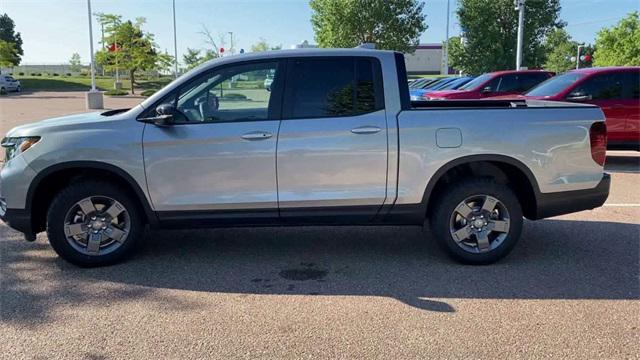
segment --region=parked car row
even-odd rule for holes
[[[522,95],[508,97],[518,99],[536,99],[591,104],[599,106],[605,114],[606,120],[608,140],[608,150],[633,150],[640,151],[640,67],[609,67],[607,68],[587,68],[570,71],[545,81]]]
[[[640,151],[640,67],[605,67],[603,68],[587,68],[570,71],[557,76],[552,72],[536,70],[490,72],[474,78],[455,77],[438,79],[430,82],[416,83],[418,80],[410,85],[411,101],[439,100],[498,99],[502,100],[515,99],[519,100],[532,99],[592,104],[600,107],[606,116],[608,139],[608,150],[633,150]]]

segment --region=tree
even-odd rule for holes
[[[218,34],[218,40],[215,39],[212,33],[205,25],[201,25],[201,31],[198,32],[204,37],[205,42],[208,46],[206,53],[207,53],[214,58],[221,57],[220,49],[225,47],[225,34],[221,33]]]
[[[70,69],[71,72],[75,73],[79,73],[81,70],[81,58],[79,54],[77,53],[73,53],[69,61]]]
[[[201,55],[200,57],[201,50],[187,48],[187,52],[183,55],[183,62],[187,68],[187,69],[191,69],[198,65],[201,61]]]
[[[272,50],[281,50],[282,46],[281,45],[271,46],[264,38],[260,38],[259,41],[251,46],[251,52],[260,52]]]
[[[364,43],[375,43],[378,49],[386,49],[412,53],[418,44],[420,35],[427,29],[423,12],[424,3],[414,0],[311,0],[310,5],[313,11],[311,20],[315,33],[315,38],[320,47],[354,47]]]
[[[14,55],[16,51],[15,48],[15,44],[7,42],[3,40],[0,40],[0,67],[11,67],[16,65],[12,61]]]
[[[0,16],[0,63],[5,64],[2,66],[15,66],[19,65],[21,61],[21,57],[24,53],[22,47],[23,42],[20,33],[15,31],[15,23],[6,13]]]
[[[460,25],[464,32],[463,46],[458,46],[457,51],[450,51],[451,65],[458,70],[473,74],[477,74],[490,71],[511,69],[515,68],[518,19],[518,13],[514,8],[513,0],[459,0],[457,14]],[[541,67],[545,61],[545,52],[542,44],[545,36],[557,28],[562,28],[565,24],[559,20],[560,0],[537,0],[526,2],[523,44],[523,65],[532,68]]]
[[[544,64],[545,69],[559,73],[575,68],[575,62],[570,60],[571,56],[575,56],[577,47],[578,46],[577,42],[571,40],[571,36],[562,28],[557,28],[548,34],[543,45],[546,55],[546,60]]]
[[[631,13],[625,18],[618,22],[618,24],[612,28],[604,28],[598,32],[595,45],[594,62],[595,66],[636,66],[640,65],[640,13],[636,11]]]
[[[185,63],[187,70],[189,70],[205,62],[213,59],[217,57],[217,56],[213,51],[209,50],[204,50],[204,54],[205,55],[200,55],[203,51],[203,50],[187,48],[187,53],[183,55],[183,62]]]
[[[161,70],[167,67],[167,64],[174,60],[170,55],[160,53],[153,39],[153,35],[142,30],[142,26],[145,22],[145,18],[137,18],[135,22],[129,21],[122,21],[120,16],[107,14],[102,14],[101,18],[104,22],[106,35],[105,38],[106,48],[99,51],[96,55],[96,61],[109,70],[114,70],[116,66],[129,72],[131,83],[131,93],[135,94],[135,75],[137,71]]]

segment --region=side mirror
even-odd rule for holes
[[[173,119],[176,112],[175,106],[171,104],[160,104],[156,109],[156,116],[147,118],[140,119],[140,121],[156,125],[156,126],[165,127],[169,126],[173,124]]]
[[[587,101],[592,100],[592,95],[587,94],[583,92],[577,92],[569,94],[566,98],[566,100],[579,102],[580,101]]]
[[[493,92],[492,88],[489,86],[484,87],[481,91],[481,93],[485,94]]]

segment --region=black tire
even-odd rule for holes
[[[435,203],[430,219],[430,228],[438,243],[454,260],[467,264],[489,264],[497,261],[509,254],[521,236],[523,221],[523,216],[520,203],[514,192],[507,185],[498,183],[491,179],[482,178],[462,181],[446,189],[439,196],[434,199]],[[452,217],[458,205],[464,201],[477,195],[481,196],[486,195],[501,201],[501,205],[505,207],[508,214],[510,223],[505,237],[499,242],[491,246],[497,246],[485,252],[470,252],[458,244],[452,234]]]
[[[74,183],[61,191],[53,200],[48,210],[46,229],[50,244],[59,256],[71,263],[85,267],[92,267],[110,265],[123,260],[132,254],[143,235],[144,227],[140,209],[132,196],[126,190],[107,182],[95,180],[87,180]],[[80,201],[90,197],[107,197],[113,199],[121,204],[128,214],[129,228],[126,239],[114,251],[104,254],[88,255],[79,251],[70,244],[65,233],[65,224],[68,212]]]
[[[21,86],[19,86],[16,88],[16,92],[19,93],[21,92]]]
[[[3,87],[1,88],[0,89],[0,95],[6,95],[7,93],[5,88]]]

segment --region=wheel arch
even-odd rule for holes
[[[39,172],[29,186],[26,202],[26,209],[31,215],[34,232],[44,231],[46,220],[46,213],[51,202],[57,193],[64,187],[78,180],[90,178],[113,181],[129,191],[142,210],[147,222],[153,224],[157,222],[157,217],[140,185],[134,178],[123,170],[111,164],[95,161],[71,161],[50,166]],[[88,173],[89,169],[93,173]]]
[[[422,199],[422,203],[426,208],[426,215],[429,216],[432,210],[433,200],[439,192],[438,189],[444,186],[456,175],[470,172],[478,176],[495,177],[500,181],[509,184],[515,192],[521,204],[525,217],[530,218],[536,218],[537,200],[540,192],[537,180],[530,169],[522,162],[514,158],[503,155],[488,155],[482,154],[462,157],[451,161],[440,167],[428,182]]]

